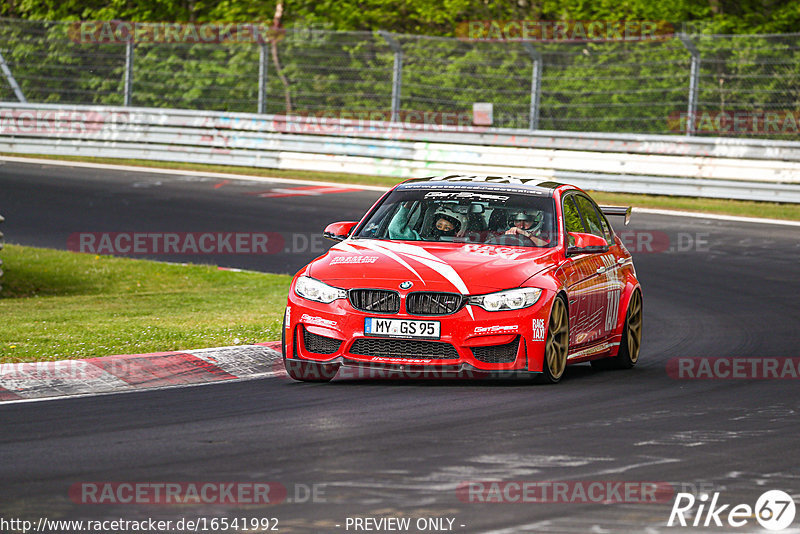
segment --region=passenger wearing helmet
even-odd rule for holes
[[[462,230],[466,228],[466,221],[464,217],[451,209],[447,206],[441,206],[434,211],[433,222],[433,226],[431,230],[431,235],[434,239],[438,240],[444,237],[454,237],[463,235]]]
[[[542,230],[543,214],[540,212],[533,214],[523,211],[521,211],[514,216],[511,223],[511,228],[504,233],[507,235],[517,235],[529,239],[535,246],[545,246],[549,243],[538,236]]]
[[[442,215],[438,215],[432,232],[433,236],[438,238],[445,237],[454,237],[460,228],[460,222],[454,218],[443,214]]]
[[[412,228],[412,213],[420,208],[425,209],[421,206],[415,206],[413,202],[407,202],[401,205],[388,227],[388,232],[391,239],[410,240],[438,240],[445,238],[461,237],[466,229],[466,218],[448,206],[444,205],[437,206],[433,205],[429,206],[424,216],[424,221],[419,231]]]

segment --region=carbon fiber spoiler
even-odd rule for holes
[[[625,206],[599,206],[602,213],[608,216],[625,216],[624,224],[627,225],[629,224],[632,210],[631,206],[623,207]]]

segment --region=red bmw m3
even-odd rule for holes
[[[300,381],[329,381],[342,369],[397,371],[397,376],[486,377],[530,376],[547,383],[559,382],[568,364],[591,361],[593,366],[631,368],[638,361],[642,331],[642,294],[630,254],[605,216],[630,216],[630,208],[599,207],[585,192],[571,185],[507,176],[443,176],[405,181],[384,194],[359,222],[337,222],[326,227],[324,236],[341,242],[300,270],[291,283],[282,332],[282,351],[287,374]]]

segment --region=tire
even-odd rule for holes
[[[642,299],[640,291],[635,290],[630,299],[623,328],[621,341],[617,356],[611,358],[607,358],[591,361],[592,367],[599,370],[610,369],[629,369],[635,366],[638,361],[641,344],[643,319],[642,306]]]
[[[554,300],[550,316],[546,337],[542,372],[539,382],[551,384],[559,382],[564,374],[569,346],[569,320],[566,305],[562,297],[558,296]]]
[[[286,358],[286,338],[285,334],[286,330],[286,311],[284,314],[283,321],[281,331],[281,346],[282,356],[285,364]]]
[[[322,383],[330,381],[338,374],[339,364],[321,364],[313,362],[286,359],[286,338],[285,334],[286,330],[285,313],[284,316],[281,338],[281,345],[283,361],[286,372],[294,380],[305,382],[313,382]]]
[[[307,361],[291,360],[284,359],[284,364],[288,375],[295,380],[305,382],[315,382],[320,383],[329,382],[338,374],[339,364],[321,364]]]

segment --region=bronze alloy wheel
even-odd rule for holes
[[[556,297],[553,303],[546,337],[545,350],[545,356],[542,376],[545,383],[555,383],[560,380],[565,370],[569,345],[569,333],[568,316],[565,304],[562,298]]]
[[[623,344],[620,348],[618,359],[619,366],[625,368],[629,368],[634,366],[638,360],[641,345],[643,317],[642,310],[642,300],[641,293],[637,290],[632,294],[627,311]]]
[[[637,363],[641,346],[643,317],[642,298],[640,290],[635,290],[631,296],[629,301],[622,333],[622,337],[617,356],[611,358],[607,358],[591,361],[592,367],[598,370],[611,369],[630,369]]]

